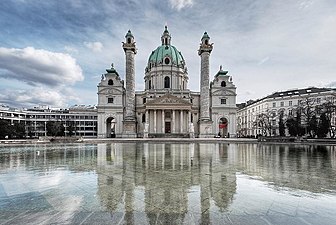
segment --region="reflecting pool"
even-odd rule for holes
[[[64,144],[20,146],[0,146],[0,224],[259,224],[336,224],[336,146],[298,145],[232,144],[193,143],[189,144],[147,143],[110,143],[106,144]]]

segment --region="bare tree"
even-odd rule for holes
[[[331,138],[335,138],[336,134],[336,126],[334,122],[333,123],[333,118],[335,118],[336,114],[336,103],[334,100],[330,99],[329,99],[319,107],[320,109],[318,110],[322,112],[320,113],[325,113],[325,115],[329,124],[329,134]]]
[[[253,123],[254,128],[257,129],[261,130],[263,136],[272,136],[272,132],[274,127],[272,123],[275,118],[275,112],[268,110],[265,112],[264,112],[257,114],[254,122]]]
[[[314,98],[305,97],[300,101],[298,105],[297,110],[299,110],[301,114],[301,119],[303,123],[304,131],[305,135],[309,134],[313,133],[311,132],[309,124],[310,124],[312,119],[313,119],[313,116],[316,116],[316,99]]]

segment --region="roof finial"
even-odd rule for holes
[[[222,71],[222,65],[220,65],[220,71]]]
[[[112,62],[111,67],[112,68],[114,68],[114,64]]]

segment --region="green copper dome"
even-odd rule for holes
[[[176,66],[177,67],[184,68],[185,64],[184,58],[183,57],[180,51],[177,50],[175,46],[171,45],[171,37],[168,30],[167,26],[165,26],[165,29],[161,37],[162,45],[158,47],[153,51],[149,57],[148,64],[148,68],[150,69],[153,67],[164,65]]]
[[[157,47],[151,54],[148,61],[148,64],[151,64],[151,67],[161,65],[161,64],[166,65],[174,65],[179,67],[183,67],[185,64],[185,62],[181,52],[178,51],[175,46],[169,45],[164,45]]]

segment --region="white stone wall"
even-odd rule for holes
[[[228,122],[227,131],[230,135],[230,137],[235,137],[237,133],[236,126],[236,117],[237,113],[236,100],[236,88],[233,83],[232,78],[228,75],[219,75],[220,71],[221,73],[225,72],[220,69],[220,70],[215,77],[211,84],[211,104],[212,120],[214,121],[213,126],[213,130],[215,134],[219,134],[219,127],[220,119],[223,118],[227,119]],[[221,105],[221,99],[226,99],[226,103]],[[226,84],[225,87],[220,86],[223,80]]]
[[[187,89],[188,83],[188,75],[184,69],[169,65],[170,66],[164,65],[161,66],[153,67],[150,71],[145,74],[145,90],[153,89],[160,90],[164,89],[164,79],[167,75],[170,79],[170,89],[178,90],[182,89]],[[151,80],[151,84],[152,86],[153,87],[149,88],[149,80]]]
[[[98,85],[98,100],[97,111],[98,115],[97,122],[97,136],[100,138],[105,138],[109,135],[107,131],[107,126],[106,121],[109,117],[113,117],[115,120],[115,130],[116,136],[120,136],[122,132],[123,110],[124,100],[124,89],[123,84],[118,75],[114,73],[107,73]],[[113,98],[113,103],[108,103],[108,97]],[[108,85],[108,82],[110,79],[113,80],[113,85]]]

